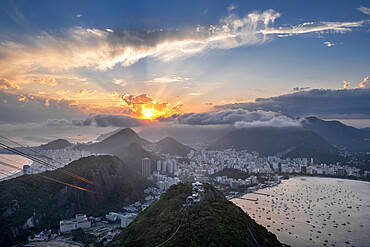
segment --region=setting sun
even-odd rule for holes
[[[143,117],[147,119],[151,119],[155,113],[156,112],[152,109],[144,109],[142,112]]]

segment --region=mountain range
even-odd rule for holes
[[[358,129],[344,124],[338,121],[326,121],[319,119],[315,117],[307,117],[302,123],[302,127],[307,130],[315,132],[321,136],[330,143],[335,146],[339,148],[344,148],[350,151],[361,152],[366,152],[370,151],[370,131],[363,129]]]
[[[130,128],[126,128],[118,131],[107,137],[102,141],[92,144],[85,144],[77,146],[76,148],[82,150],[86,150],[97,153],[108,153],[117,156],[125,162],[132,171],[141,172],[141,161],[145,158],[150,158],[152,171],[156,169],[156,162],[161,158],[156,155],[144,149],[143,146],[152,144],[163,153],[167,153],[173,155],[186,156],[190,152],[191,148],[176,141],[175,139],[168,137],[154,143],[152,143],[142,138]]]
[[[313,158],[317,162],[322,162],[331,163],[340,161],[344,163],[347,159],[340,155],[343,151],[352,152],[361,152],[365,153],[370,151],[370,131],[363,129],[358,129],[344,124],[337,121],[326,121],[313,117],[308,117],[301,121],[301,127],[260,127],[238,128],[230,128],[226,134],[220,135],[225,132],[224,128],[220,129],[219,139],[209,146],[212,148],[234,148],[238,150],[258,151],[262,156],[273,155],[278,155],[284,158],[293,158],[300,157]],[[192,148],[180,143],[171,137],[167,137],[157,142],[152,143],[142,138],[130,129],[122,129],[117,132],[113,132],[102,141],[94,144],[79,146],[78,148],[89,150],[95,152],[104,152],[113,154],[118,156],[123,160],[134,170],[138,171],[141,169],[139,159],[146,157],[151,157],[154,169],[154,162],[160,158],[146,151],[143,146],[153,144],[163,153],[174,155],[186,156]],[[127,148],[133,143],[139,144],[130,147],[131,152]]]
[[[130,144],[135,142],[136,143],[142,145],[149,144],[150,142],[142,138],[136,134],[133,130],[129,128],[125,128],[109,136],[105,139],[99,142],[92,144],[83,144],[78,146],[77,148],[97,153],[111,153],[120,152],[120,150],[127,148]]]
[[[257,151],[260,155],[265,156],[281,154],[281,156],[290,158],[299,157],[315,158],[318,161],[326,161],[334,156],[338,155],[338,150],[319,135],[317,133],[298,128],[264,127],[256,127],[252,128],[244,128],[233,131],[227,134],[214,144],[211,148],[233,148],[237,150]]]
[[[253,127],[237,129],[230,132],[219,139],[209,148],[234,148],[237,150],[242,150],[255,151],[264,156],[273,155],[278,155],[285,158],[295,158],[300,157],[313,158],[317,162],[324,162],[331,163],[340,161],[345,162],[347,159],[340,155],[342,151],[353,152],[361,152],[365,153],[370,151],[370,131],[359,129],[343,124],[338,121],[326,121],[313,117],[307,117],[302,122],[302,127]]]

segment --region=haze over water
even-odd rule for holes
[[[252,194],[246,194],[241,198],[254,199],[258,198],[258,202],[239,199],[233,199],[232,201],[250,215],[257,223],[261,224],[276,235],[281,242],[294,246],[367,246],[370,241],[370,183],[350,180],[327,178],[305,177],[300,177],[285,180],[278,186],[257,191],[271,196],[267,196]]]
[[[13,166],[18,167],[18,169],[13,168],[8,166],[1,166],[0,175],[0,179],[1,179],[7,176],[2,173],[4,173],[9,175],[18,171],[22,169],[24,165],[26,165],[32,163],[29,159],[23,157],[18,155],[8,154],[0,154],[0,162],[2,161],[8,163],[9,163]]]

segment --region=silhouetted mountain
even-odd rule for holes
[[[326,121],[319,119],[315,117],[307,117],[302,123],[303,128],[317,133],[333,145],[340,147],[344,147],[351,151],[356,151],[363,152],[370,151],[370,132],[365,130],[358,129],[344,124],[338,121]]]
[[[141,246],[158,246],[166,241],[165,246],[197,246],[201,247],[218,246],[237,246],[264,247],[285,246],[278,241],[276,236],[250,218],[242,209],[226,199],[220,192],[210,185],[203,184],[204,193],[200,192],[201,196],[201,201],[187,207],[183,207],[186,198],[192,194],[192,186],[190,183],[173,185],[161,198],[153,203],[148,207],[127,227],[116,237],[113,240],[108,246],[124,246],[128,247]]]
[[[138,174],[130,170],[119,158],[112,156],[90,156],[73,162],[62,168],[52,171],[42,173],[41,175],[92,191],[88,192],[81,190],[35,175],[25,175],[18,178],[0,182],[0,246],[7,246],[14,240],[16,236],[21,236],[28,231],[25,225],[27,223],[33,226],[34,231],[59,227],[59,220],[74,217],[76,213],[84,213],[90,215],[105,215],[106,212],[121,210],[123,206],[144,198],[144,189],[153,185],[150,181]],[[94,184],[88,183],[67,175],[61,172],[62,170],[76,174],[93,182]]]
[[[68,141],[64,139],[58,139],[53,141],[52,141],[46,144],[40,146],[40,149],[45,150],[51,150],[62,149],[73,145]]]
[[[165,127],[158,125],[149,125],[144,127],[139,133],[141,137],[150,140],[160,140],[166,137],[171,137],[180,142],[184,144],[196,143],[199,142],[203,143],[212,144],[220,138],[231,131],[236,129],[236,127],[229,125],[215,125],[211,126],[207,125],[170,125]]]
[[[125,128],[119,128],[115,130],[107,133],[102,134],[96,138],[96,141],[101,141],[113,135],[114,134],[115,134],[120,131],[124,129]]]
[[[142,160],[145,158],[149,158],[151,161],[151,171],[155,171],[156,169],[156,163],[160,158],[157,156],[147,151],[138,144],[134,142],[133,142],[126,148],[119,149],[114,151],[115,155],[119,157],[127,164],[130,169],[137,172],[141,172],[142,170]]]
[[[187,155],[191,150],[191,148],[181,143],[170,137],[167,137],[155,143],[157,148],[158,149],[162,152],[160,153],[167,153],[173,155],[179,155],[184,157],[188,156]]]
[[[137,172],[141,173],[142,168],[141,163],[143,158],[150,158],[152,171],[156,171],[156,163],[160,158],[145,150],[141,145],[149,144],[150,142],[142,138],[138,135],[130,128],[125,128],[113,134],[102,141],[101,142],[88,145],[81,145],[77,148],[99,153],[109,153],[117,156],[124,161],[131,170]]]
[[[314,158],[318,161],[326,162],[328,156],[331,162],[332,155],[337,158],[338,150],[317,134],[311,131],[303,130],[300,128],[288,128],[266,127],[256,127],[254,128],[244,128],[230,132],[214,144],[211,148],[233,148],[237,150],[241,150],[256,151],[263,156],[279,154],[284,157],[291,157],[296,154],[301,156],[294,156],[297,157],[301,157]]]
[[[80,145],[76,148],[87,150],[92,152],[101,153],[108,153],[113,154],[115,150],[122,149],[128,147],[131,143],[135,142],[141,145],[150,143],[148,141],[144,139],[139,137],[133,130],[129,128],[125,128],[112,135],[108,137],[102,141],[97,143],[86,145]]]

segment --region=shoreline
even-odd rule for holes
[[[253,188],[257,188],[254,190],[249,192],[247,191],[240,192],[235,195],[230,195],[232,194],[226,195],[225,194],[226,199],[230,201],[231,200],[236,198],[240,198],[245,195],[248,194],[252,194],[258,192],[258,191],[263,189],[272,188],[280,185],[281,183],[281,179],[280,182],[276,184],[270,185],[272,186],[267,186],[263,188],[258,188],[258,184],[256,187],[251,187]]]
[[[32,160],[25,158],[27,160],[27,164],[23,164],[22,167],[16,170],[6,173],[6,175],[1,174],[3,177],[0,178],[0,182],[12,179],[23,175],[23,166],[25,165],[29,165],[32,169],[32,167],[34,164],[34,162]],[[8,155],[13,155],[18,156],[20,155],[14,154],[5,154]],[[20,162],[13,161],[11,162],[18,163]],[[8,162],[10,162],[9,160]]]
[[[281,179],[280,183],[270,186],[268,186],[264,188],[258,188],[258,186],[256,186],[256,190],[250,192],[246,191],[237,193],[239,194],[233,195],[229,194],[224,196],[230,201],[236,198],[240,198],[247,194],[252,194],[261,190],[268,188],[272,188],[278,186],[282,183],[283,180],[288,180],[292,178],[300,178],[304,177],[309,178],[327,178],[331,179],[344,180],[361,183],[370,184],[370,181],[360,180],[356,179],[352,179],[343,177],[342,178],[338,177],[322,176],[314,176],[298,175],[294,175],[286,179]]]
[[[311,177],[318,178],[326,178],[335,179],[348,180],[357,182],[366,183],[370,183],[370,179],[369,181],[367,180],[361,179],[357,179],[349,177],[342,177],[328,176],[324,176],[310,175],[312,176],[308,175],[305,175],[301,174],[303,175],[297,174],[299,175],[292,175],[292,176],[288,178],[290,179],[292,177],[292,178],[297,177],[304,177],[313,178]]]

